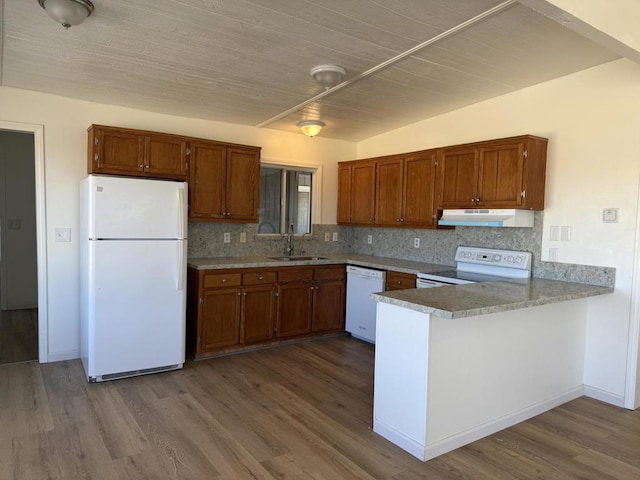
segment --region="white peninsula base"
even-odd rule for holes
[[[375,362],[374,411],[374,431],[423,461],[430,459],[510,426],[583,395],[583,372],[587,298],[522,309],[463,318],[448,319],[391,304],[378,302]]]

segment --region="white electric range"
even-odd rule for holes
[[[416,284],[416,288],[429,288],[445,286],[468,284],[472,283],[513,279],[525,279],[531,277],[531,264],[532,254],[529,252],[458,246],[455,257],[456,269],[442,271],[431,273],[419,273]]]

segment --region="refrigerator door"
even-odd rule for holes
[[[186,241],[131,241],[89,241],[89,254],[90,271],[89,278],[88,346],[87,375],[90,380],[101,380],[100,376],[183,364],[185,359],[186,265]]]
[[[186,239],[187,203],[187,184],[183,182],[109,176],[98,176],[90,175],[85,179],[83,187],[88,190],[85,195],[88,201],[89,239]]]

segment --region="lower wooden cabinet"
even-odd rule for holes
[[[187,351],[196,358],[244,349],[294,338],[344,330],[345,300],[345,265],[323,265],[319,266],[254,269],[204,270],[189,269],[188,283],[187,334]]]
[[[386,277],[385,291],[397,290],[410,289],[416,288],[416,283],[417,275],[408,273],[393,271],[388,271]]]

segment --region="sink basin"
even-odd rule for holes
[[[326,257],[316,256],[276,256],[272,257],[267,257],[273,260],[284,261],[305,261],[318,260],[322,260],[326,259]]]

